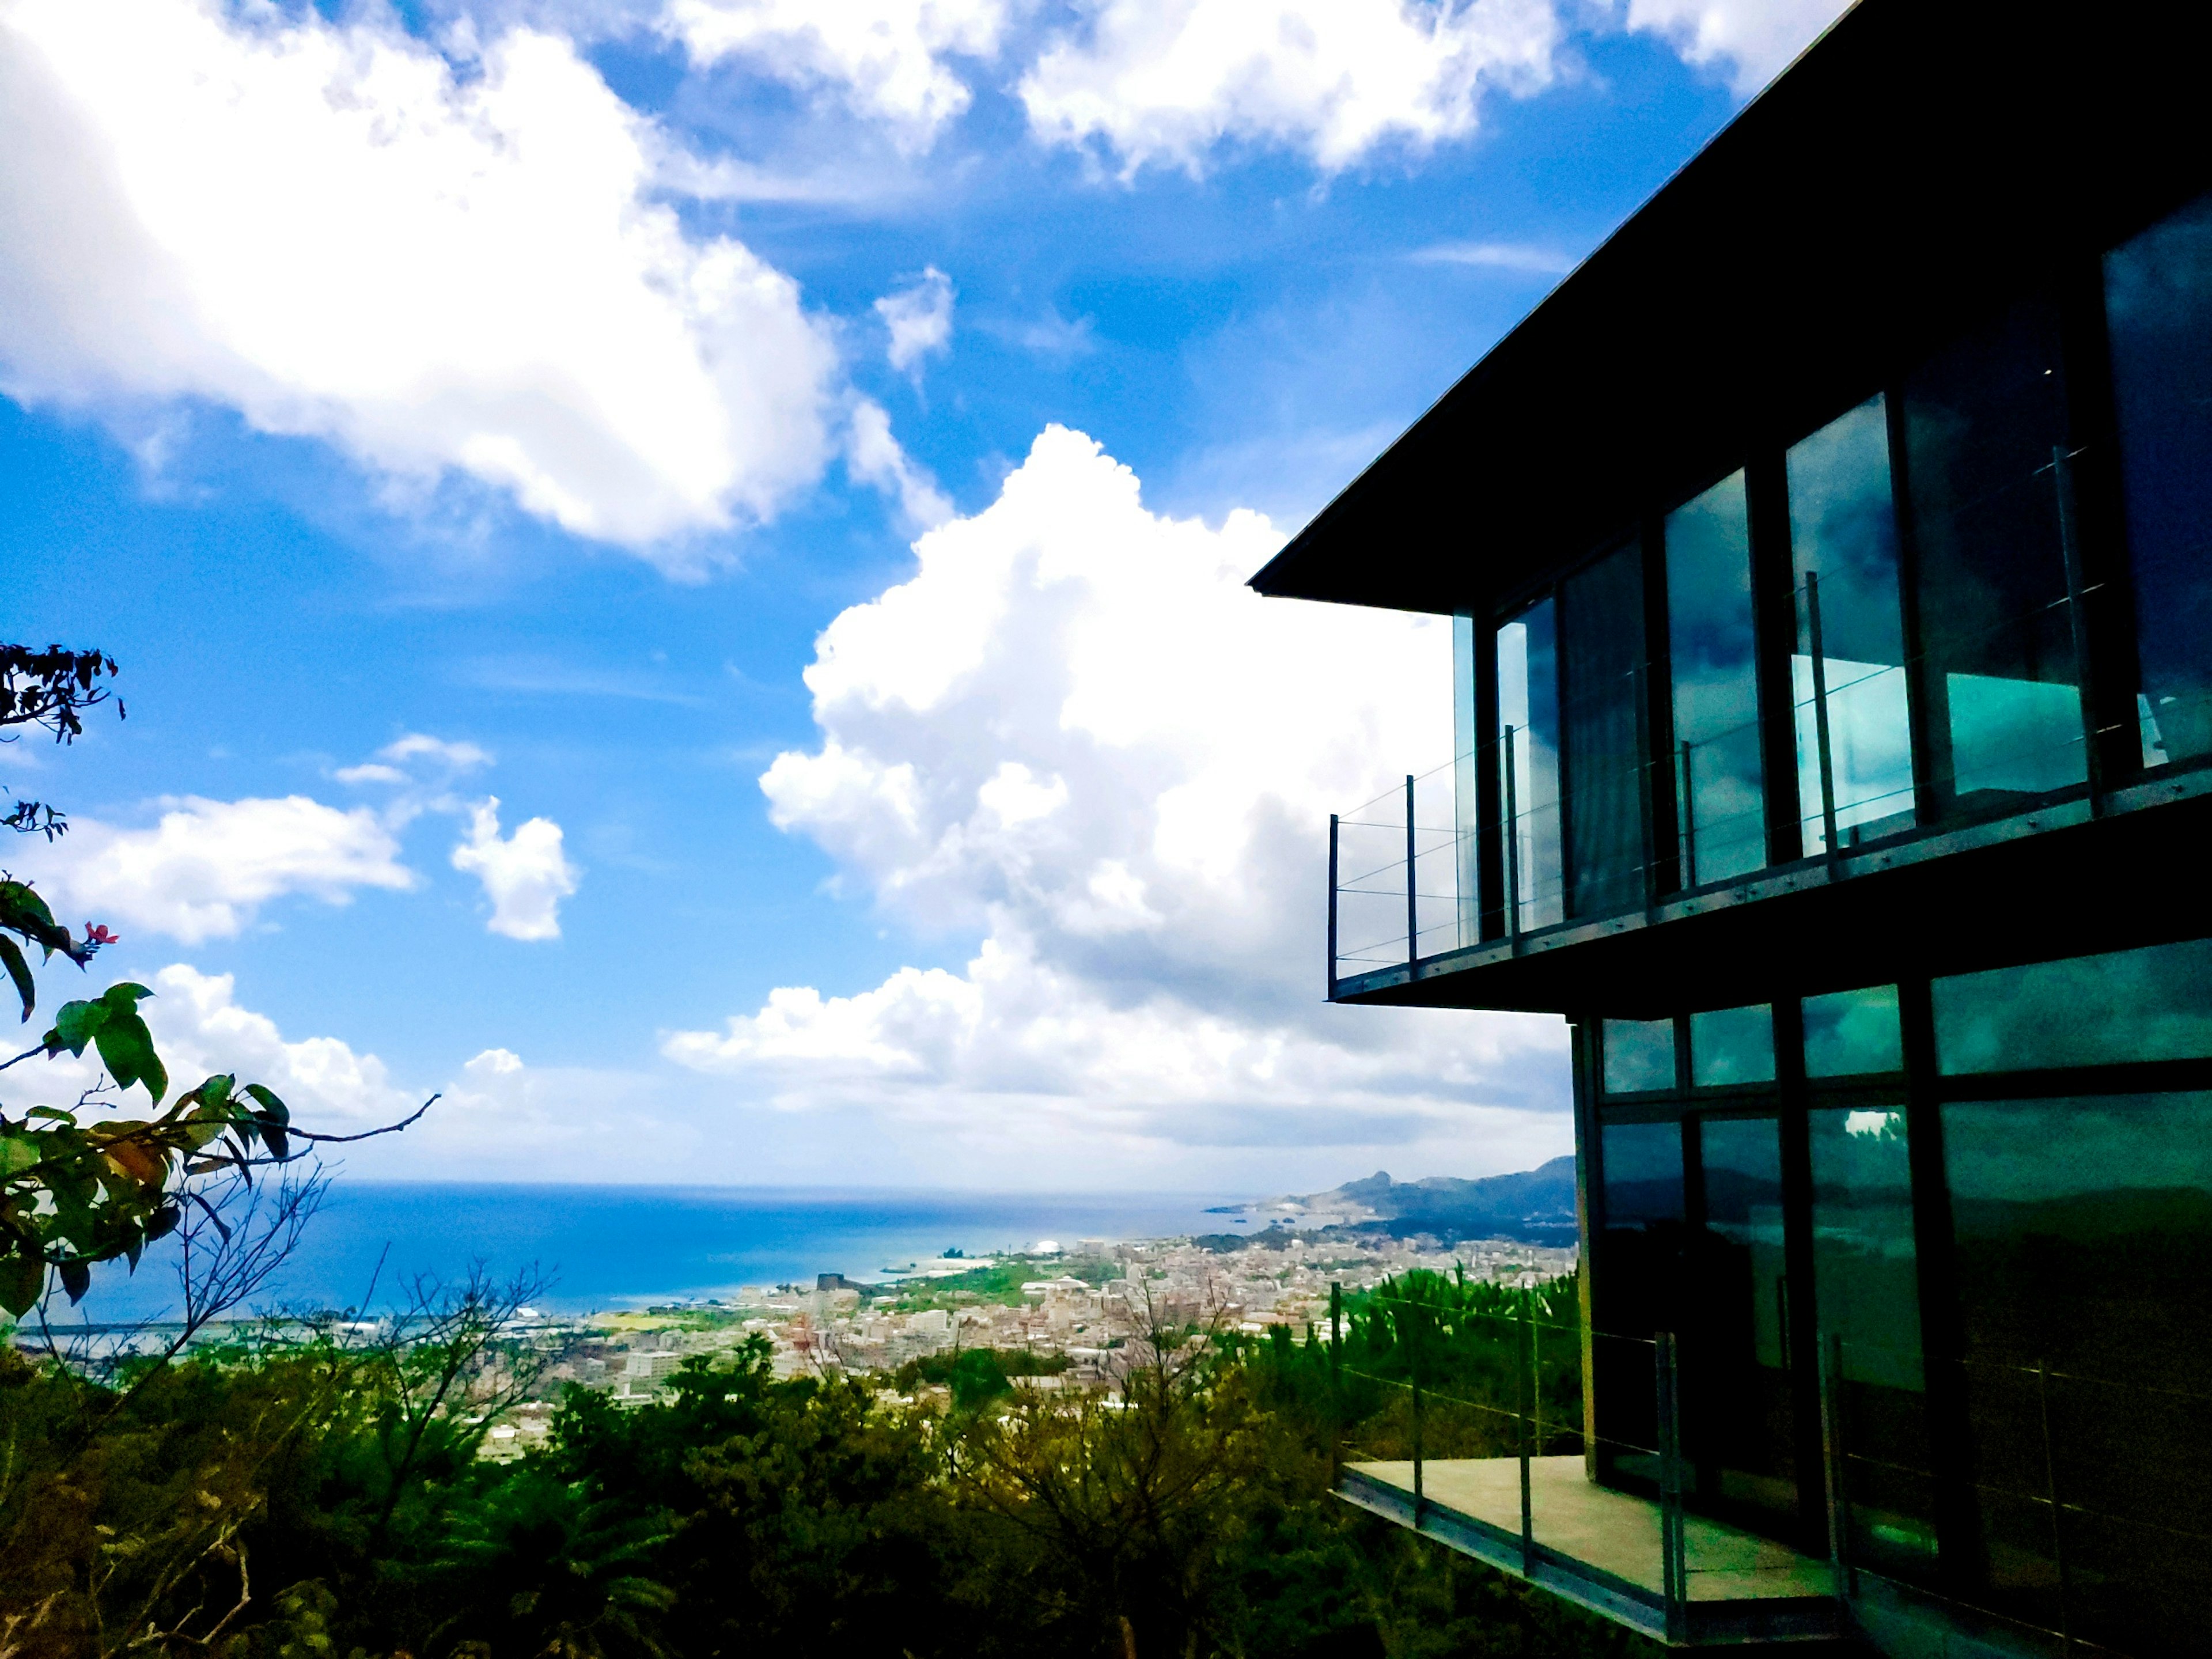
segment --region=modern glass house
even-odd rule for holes
[[[1431,1461],[1425,1480],[1349,1466],[1346,1494],[1677,1644],[1826,1635],[1895,1652],[2212,1654],[2212,155],[2193,28],[2178,9],[1863,0],[1251,580],[1261,593],[1454,617],[1458,757],[1332,831],[1330,997],[1341,1002],[1563,1013],[1572,1026],[1583,1300],[1579,1449],[1513,1480]],[[1593,1504],[1656,1539],[1656,1579],[1607,1562]]]

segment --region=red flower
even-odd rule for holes
[[[88,922],[85,928],[86,941],[88,945],[98,946],[119,943],[119,937],[111,933],[105,925],[98,925]]]

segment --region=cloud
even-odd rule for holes
[[[1087,27],[1054,39],[1022,75],[1017,88],[1036,138],[1079,148],[1095,143],[1120,158],[1125,177],[1153,162],[1198,171],[1207,151],[1226,140],[1301,149],[1326,173],[1346,168],[1388,141],[1418,149],[1474,131],[1486,88],[1526,94],[1549,83],[1563,27],[1550,0],[1102,0],[1087,9]]]
[[[1747,97],[1769,82],[1848,7],[1840,0],[1627,0],[1627,27],[1662,36],[1690,64],[1701,66],[1726,65],[1733,90]]]
[[[371,8],[334,25],[311,9],[228,8],[216,0],[12,0],[0,14],[0,388],[20,401],[55,403],[143,422],[147,406],[199,398],[236,410],[258,431],[330,441],[406,496],[459,474],[578,535],[645,549],[766,515],[826,463],[835,350],[790,280],[731,238],[695,235],[655,194],[667,137],[621,100],[566,40],[518,27],[453,63]]]
[[[926,357],[949,352],[955,291],[949,277],[933,264],[910,286],[876,300],[872,308],[888,329],[887,357],[893,369],[904,373],[916,368]]]
[[[680,41],[694,64],[712,64],[732,58],[793,87],[831,94],[853,111],[886,124],[902,149],[921,150],[969,106],[973,94],[946,59],[953,54],[985,60],[995,55],[1009,13],[1005,0],[844,0],[824,5],[808,0],[670,0],[660,19],[663,33]]]
[[[1563,275],[1574,268],[1575,258],[1550,247],[1534,245],[1491,242],[1453,242],[1431,245],[1415,251],[1407,257],[1415,263],[1450,264],[1505,270],[1545,275]]]
[[[854,398],[848,434],[847,460],[853,476],[896,497],[907,520],[919,527],[935,526],[951,515],[951,506],[930,476],[908,456],[891,433],[888,412],[871,398]]]
[[[564,857],[562,827],[545,817],[530,818],[503,839],[500,833],[497,797],[491,797],[471,809],[468,836],[454,848],[450,862],[456,870],[477,877],[493,908],[486,927],[494,933],[522,941],[559,938],[558,908],[560,900],[575,892],[580,872]]]
[[[473,742],[445,740],[422,733],[408,733],[378,750],[376,759],[398,766],[426,757],[450,771],[465,771],[493,763],[489,752]]]
[[[789,986],[714,1029],[667,1033],[663,1054],[695,1073],[727,1077],[789,1112],[862,1111],[944,1134],[972,1152],[1036,1144],[1047,1130],[1136,1171],[1149,1149],[1244,1143],[1279,1114],[1330,1135],[1372,1115],[1376,1137],[1449,1148],[1458,1167],[1504,1168],[1565,1146],[1563,1028],[1524,1017],[1334,1009],[1320,1005],[1326,815],[1449,754],[1449,633],[1441,622],[1260,600],[1242,582],[1281,542],[1264,518],[1237,511],[1217,527],[1147,511],[1136,477],[1080,433],[1048,428],[990,507],[922,536],[912,578],[833,620],[806,674],[821,744],[778,756],[761,781],[776,823],[816,840],[885,914],[916,928],[981,936],[963,969],[909,967],[850,995]]]
[[[265,903],[295,894],[342,906],[362,888],[405,891],[418,878],[399,861],[399,845],[384,819],[366,806],[343,811],[296,795],[222,802],[198,797],[164,798],[159,821],[150,828],[126,828],[82,816],[73,817],[70,834],[51,845],[30,843],[21,861],[62,915],[85,915],[124,933],[153,932],[190,944],[240,933]]]

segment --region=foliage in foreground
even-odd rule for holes
[[[486,1320],[447,1327],[447,1342],[354,1346],[332,1332],[92,1384],[58,1365],[1,1358],[0,1650],[16,1656],[210,1653],[234,1659],[301,1656],[711,1656],[775,1649],[795,1656],[1056,1656],[1399,1659],[1626,1653],[1634,1640],[1328,1496],[1332,1395],[1325,1346],[1288,1341],[1151,1355],[1111,1397],[994,1389],[939,1417],[850,1379],[775,1380],[764,1342],[685,1364],[662,1401],[626,1412],[605,1396],[570,1389],[544,1449],[502,1465],[476,1457],[484,1396],[464,1381],[514,1375]]]

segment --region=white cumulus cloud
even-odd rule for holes
[[[1127,173],[1154,162],[1198,169],[1208,151],[1226,139],[1304,149],[1326,172],[1350,167],[1385,141],[1420,149],[1474,131],[1486,88],[1528,93],[1550,82],[1563,27],[1551,0],[1103,0],[1085,8],[1085,27],[1055,40],[1030,65],[1018,85],[1034,134],[1045,141],[1079,146],[1096,142],[1120,158]]]
[[[472,809],[466,838],[454,848],[451,860],[454,869],[477,877],[493,908],[486,927],[492,932],[520,940],[550,939],[559,937],[558,902],[575,891],[580,872],[564,856],[562,830],[556,823],[542,817],[530,818],[503,838],[500,831],[497,797],[490,797]]]
[[[1045,1123],[1080,1132],[1073,1143],[1140,1168],[1144,1146],[1447,1144],[1457,1167],[1514,1168],[1565,1146],[1563,1037],[1558,1023],[1514,1017],[1334,1009],[1321,1005],[1326,815],[1449,754],[1449,637],[1440,621],[1261,600],[1242,585],[1281,541],[1264,518],[1237,511],[1216,527],[1148,511],[1134,476],[1079,433],[1050,428],[988,508],[923,535],[913,577],[832,622],[807,672],[821,744],[779,756],[762,780],[775,822],[820,842],[884,909],[921,928],[974,932],[982,943],[963,970],[911,968],[850,995],[789,987],[714,1030],[670,1032],[662,1051],[683,1066],[744,1080],[789,1110],[867,1109],[932,1125],[979,1151],[1032,1140]]]
[[[1724,66],[1734,90],[1747,96],[1767,83],[1848,7],[1844,0],[1628,0],[1627,25],[1632,29],[1651,32],[1668,40],[1688,64]]]
[[[734,58],[796,88],[835,94],[850,109],[884,122],[904,148],[919,150],[969,106],[973,94],[949,58],[990,58],[996,52],[1009,15],[1006,0],[842,0],[826,5],[808,0],[669,0],[660,21],[664,33],[681,41],[691,62],[705,64]]]
[[[927,357],[949,351],[955,290],[948,276],[933,265],[911,284],[875,301],[873,309],[888,331],[887,357],[893,369],[908,373]]]
[[[362,888],[406,890],[418,879],[400,860],[400,847],[385,820],[364,806],[346,811],[295,795],[223,802],[198,797],[166,798],[158,821],[149,827],[125,827],[86,817],[73,817],[70,833],[51,845],[29,843],[21,861],[59,915],[88,916],[123,933],[152,932],[188,943],[235,935],[252,921],[260,907],[287,895],[305,895],[331,904],[344,904]]]
[[[566,39],[517,27],[459,67],[369,8],[333,24],[313,10],[195,0],[9,0],[0,6],[0,387],[15,398],[106,410],[198,398],[237,410],[258,430],[327,440],[405,490],[465,474],[576,534],[641,547],[767,514],[828,459],[835,350],[789,279],[730,238],[695,236],[654,193],[666,136],[622,101]]]

